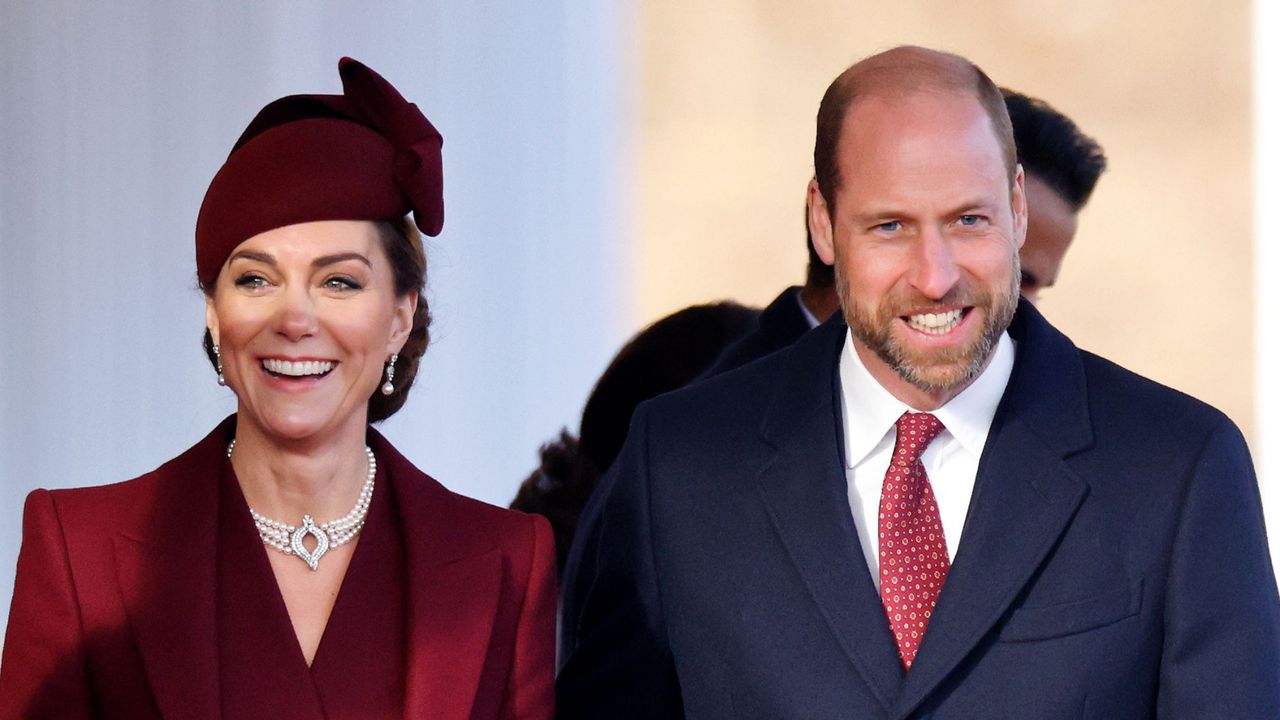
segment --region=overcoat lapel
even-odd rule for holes
[[[849,507],[843,466],[842,431],[838,395],[837,362],[845,334],[843,323],[835,320],[812,332],[792,349],[787,373],[779,384],[762,429],[762,436],[776,451],[756,480],[775,528],[815,604],[857,672],[887,712],[898,695],[903,674],[880,600],[865,561]]]
[[[979,642],[1005,612],[1036,571],[1067,526],[1085,494],[1085,485],[1075,481],[1064,467],[1061,456],[1049,451],[1020,423],[1015,421],[989,440],[961,543],[918,653],[890,717],[905,718]]]
[[[120,592],[158,708],[165,720],[214,720],[220,717],[215,585],[218,502],[217,488],[226,444],[234,434],[234,418],[229,418],[196,446],[154,472],[154,500],[144,527],[128,529],[112,538]]]
[[[459,720],[470,718],[487,653],[501,591],[502,554],[486,537],[458,524],[451,505],[458,501],[433,480],[418,471],[375,431],[370,431],[370,444],[385,465],[401,516],[408,564],[407,633],[408,664],[406,682],[405,717]]]
[[[907,718],[995,625],[1036,572],[1067,527],[1087,492],[1087,485],[1071,473],[1063,458],[1093,442],[1085,395],[1085,378],[1077,350],[1024,302],[1009,332],[1019,341],[1015,368],[988,436],[960,545],[917,655],[889,717]]]

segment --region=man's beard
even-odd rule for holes
[[[1017,306],[1019,295],[1020,263],[1015,253],[1009,289],[1001,297],[995,297],[987,290],[962,281],[942,299],[933,302],[911,291],[888,296],[875,314],[857,303],[852,297],[838,261],[836,265],[836,285],[844,315],[854,337],[874,353],[908,383],[924,392],[935,393],[964,387],[983,370],[1001,335],[1008,328]],[[984,309],[983,325],[977,337],[961,347],[916,351],[892,333],[895,320],[910,313],[946,306]]]

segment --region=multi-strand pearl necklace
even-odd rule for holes
[[[250,512],[263,543],[286,555],[296,555],[315,572],[321,557],[331,549],[339,547],[355,538],[364,526],[373,492],[376,469],[376,459],[371,449],[366,445],[365,450],[368,461],[367,477],[354,507],[343,517],[317,525],[311,515],[304,514],[301,525],[293,526],[262,516],[250,507]],[[308,534],[316,540],[315,548],[309,551],[302,542]],[[234,438],[227,447],[226,454],[230,460],[235,444]]]

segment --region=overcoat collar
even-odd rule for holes
[[[235,435],[235,416],[229,417],[195,446],[138,481],[151,486],[146,524],[122,529],[113,540],[121,593],[161,715],[169,720],[217,720],[220,716],[215,587],[218,502],[217,485],[227,444]],[[407,559],[408,656],[405,717],[461,720],[470,716],[496,612],[501,583],[501,558],[496,546],[480,529],[466,526],[452,509],[458,498],[418,470],[372,428],[367,440],[384,467],[401,516]]]
[[[837,365],[846,325],[839,314],[796,344],[789,354],[761,429],[762,438],[776,449],[757,481],[775,527],[816,604],[856,670],[891,719],[906,718],[977,645],[1009,607],[1069,523],[1088,488],[1065,465],[1064,458],[1093,444],[1085,390],[1085,375],[1078,350],[1024,301],[1019,307],[1009,332],[1018,344],[1014,370],[995,417],[982,457],[961,543],[911,672],[903,673],[881,604],[863,556],[847,503]]]

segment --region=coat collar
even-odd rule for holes
[[[757,478],[758,487],[776,531],[819,610],[852,665],[887,712],[899,692],[902,674],[892,636],[862,552],[848,503],[844,467],[843,426],[839,401],[838,359],[846,329],[839,313],[805,336],[779,358],[786,362],[760,431],[762,438],[776,450]]]
[[[760,313],[759,325],[778,337],[798,338],[809,331],[811,327],[802,306],[799,295],[803,288],[799,286],[790,286],[779,295]]]
[[[404,529],[408,574],[408,661],[405,706],[405,718],[426,717],[463,720],[471,714],[498,607],[502,576],[502,556],[494,542],[477,527],[466,523],[458,497],[416,468],[376,431],[370,430],[370,446],[387,468]]]
[[[214,720],[221,717],[216,624],[216,555],[218,504],[218,484],[227,443],[234,437],[234,416],[224,421],[198,444],[135,482],[147,484],[141,498],[150,505],[145,526],[124,529],[114,538],[116,566],[122,597],[142,656],[146,673],[162,716],[171,720]]]
[[[759,432],[776,451],[757,481],[775,527],[816,604],[856,670],[892,718],[906,718],[974,648],[1009,607],[1069,523],[1088,488],[1067,468],[1063,457],[1091,446],[1093,436],[1086,399],[1084,371],[1078,350],[1024,301],[1017,311],[1009,332],[1018,343],[1014,370],[995,417],[983,454],[959,550],[911,672],[904,675],[847,506],[837,365],[845,327],[840,313],[796,344],[785,357],[776,391]]]
[[[137,481],[146,484],[145,501],[150,502],[146,525],[124,529],[113,538],[120,589],[158,706],[165,719],[212,720],[221,717],[216,624],[216,552],[218,505],[217,485],[228,442],[235,436],[234,415],[189,450]],[[469,718],[496,613],[501,581],[501,556],[495,544],[481,529],[467,525],[455,507],[460,499],[415,468],[375,430],[369,429],[368,442],[383,465],[401,517],[408,565],[408,658],[405,717]]]

